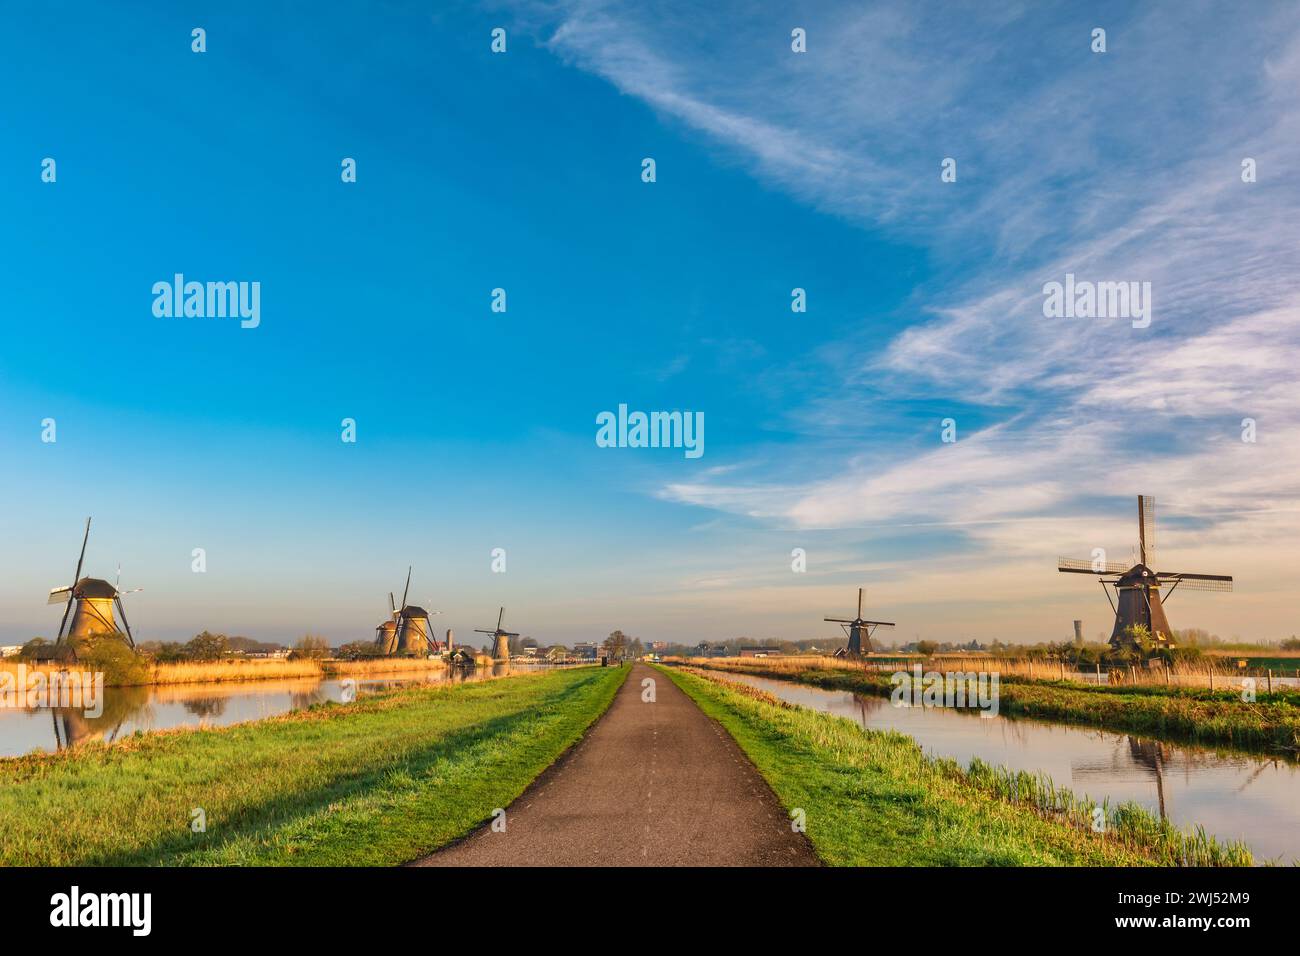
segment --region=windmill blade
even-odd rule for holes
[[[124,607],[120,597],[115,597],[114,601],[123,624],[128,642],[133,650],[135,647],[133,636],[124,609]]]
[[[88,517],[83,538],[83,543],[74,577],[74,587],[80,579],[82,567],[83,567],[85,551],[87,546],[89,531],[92,519]]]
[[[504,607],[502,606],[499,613],[499,618],[497,628],[498,632],[500,630],[502,625],[504,612]]]
[[[60,603],[65,603],[69,601],[73,590],[71,586],[64,586],[50,590],[47,605],[52,605]]]
[[[87,519],[82,548],[79,557],[72,587],[75,588],[80,579],[91,522],[91,516]],[[56,643],[62,639],[69,615],[71,611],[73,602],[68,600],[65,609],[65,613],[61,622],[59,631]]]
[[[892,622],[875,621],[863,620],[858,622],[865,625],[882,626],[897,626]]]
[[[1226,580],[1201,576],[1199,577],[1182,577],[1173,579],[1174,585],[1181,590],[1191,590],[1221,592],[1233,592],[1233,583],[1230,578]]]
[[[1058,557],[1058,571],[1063,572],[1100,574],[1121,574],[1128,570],[1129,566],[1121,562],[1102,562],[1103,570],[1096,570],[1092,561],[1076,559],[1068,559]]]
[[[1158,573],[1156,577],[1175,579],[1186,581],[1190,580],[1231,582],[1234,578],[1230,575],[1214,575],[1194,573],[1170,572]]]
[[[408,566],[408,576],[404,593],[402,605],[403,610],[407,605],[407,599],[409,592],[409,587],[411,578],[412,566]]]
[[[132,589],[125,591],[118,591],[119,596],[127,594],[136,593],[142,592],[144,590],[143,586],[138,588]]]
[[[512,637],[519,637],[521,633],[517,632],[507,632],[501,631],[497,632],[503,636]]]
[[[840,619],[824,618],[824,621],[838,623],[849,624],[856,623],[852,620],[846,619]]]
[[[1139,535],[1141,563],[1149,566],[1154,560],[1154,554],[1156,546],[1155,521],[1155,500],[1153,496],[1139,495],[1138,501],[1139,513]]]
[[[491,635],[495,635],[497,632],[492,630],[480,629],[475,629],[473,633],[482,633]]]
[[[858,595],[857,618],[860,619],[861,617],[863,594],[864,589],[860,587],[858,590]]]

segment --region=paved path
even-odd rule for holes
[[[638,662],[608,710],[567,754],[545,772],[506,811],[506,832],[482,828],[464,840],[418,861],[416,865],[453,866],[502,866],[737,865],[764,866],[817,865],[817,860],[804,835],[792,832],[787,813],[729,734],[709,718],[665,676]],[[642,679],[655,679],[656,703],[642,702]]]

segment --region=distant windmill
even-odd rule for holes
[[[400,610],[391,591],[389,596],[391,620],[381,623],[376,629],[376,645],[385,656],[408,655],[422,656],[440,650],[438,643],[431,635],[430,612],[423,607],[406,604],[413,567],[408,567],[408,575]]]
[[[1135,644],[1130,628],[1140,625],[1146,628],[1154,641],[1161,647],[1173,647],[1172,632],[1162,604],[1180,586],[1187,590],[1232,591],[1232,576],[1179,572],[1158,572],[1151,569],[1155,559],[1155,503],[1153,497],[1140,495],[1138,499],[1139,547],[1136,564],[1127,568],[1123,562],[1085,561],[1060,558],[1058,564],[1058,572],[1092,574],[1098,576],[1115,613],[1115,622],[1109,642],[1114,647]],[[1107,586],[1113,587],[1119,600],[1113,600]],[[1162,600],[1160,588],[1172,583]]]
[[[492,654],[493,660],[508,661],[510,656],[509,647],[509,639],[513,637],[520,637],[519,633],[507,632],[502,629],[502,625],[504,613],[504,607],[500,607],[498,624],[495,630],[476,629],[474,633],[482,633],[492,635],[494,639]]]
[[[862,605],[864,589],[858,588],[858,601],[857,616],[853,620],[824,618],[828,622],[840,623],[848,636],[848,645],[844,652],[846,656],[855,657],[871,652],[870,636],[878,626],[895,626],[893,622],[873,621],[862,619]]]
[[[120,592],[116,586],[103,579],[81,578],[91,521],[88,517],[72,586],[57,587],[50,591],[47,603],[51,605],[62,603],[66,605],[55,646],[65,644],[65,628],[67,628],[66,645],[75,657],[77,644],[91,638],[122,633],[115,622],[114,608],[121,619],[127,643],[133,650],[135,645],[121,599],[122,593],[135,593],[144,589],[138,588],[128,592]],[[120,565],[117,577],[120,585]],[[70,628],[68,624],[70,614],[72,619]]]

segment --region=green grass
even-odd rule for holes
[[[788,810],[801,809],[806,813],[807,834],[820,857],[829,864],[862,866],[1187,865],[1250,864],[1251,854],[1240,845],[1221,845],[1200,832],[1186,836],[1134,804],[1102,808],[1107,822],[1104,835],[1092,831],[1093,806],[1043,778],[976,763],[964,769],[954,761],[927,757],[913,739],[897,732],[866,731],[853,721],[784,703],[753,688],[678,669],[659,668],[733,736]]]
[[[1157,686],[1085,685],[1067,681],[1045,681],[1006,677],[999,682],[999,713],[1079,724],[1210,744],[1225,744],[1245,749],[1300,752],[1300,693],[1290,689],[1269,695],[1263,692],[1264,683],[1259,680],[1255,702],[1243,702],[1240,689],[1181,688]],[[794,681],[827,689],[887,695],[894,690],[889,675],[873,672],[811,667],[794,672],[769,668],[757,663],[739,670],[757,676]]]
[[[406,862],[464,835],[511,802],[607,708],[628,672],[624,669],[582,668],[434,688],[412,688],[223,729],[138,735],[113,745],[94,744],[67,753],[0,760],[0,865],[386,865]],[[206,833],[191,833],[191,809],[206,810]]]

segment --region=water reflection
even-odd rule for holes
[[[92,741],[112,742],[139,731],[145,732],[186,726],[198,728],[226,726],[308,708],[329,701],[344,703],[361,696],[412,685],[473,682],[538,669],[499,661],[490,667],[455,666],[418,673],[361,678],[276,680],[249,682],[105,688],[102,698],[103,711],[92,718],[81,708],[0,708],[0,757],[18,756],[38,750],[61,750]]]
[[[84,708],[29,708],[25,713],[42,718],[47,712],[50,716],[56,749],[62,749],[95,740],[113,741],[118,737],[124,725],[129,724],[135,716],[149,709],[149,695],[146,688],[132,687],[116,689],[120,693],[110,693],[106,688],[102,700],[102,711],[96,716],[88,716]]]
[[[825,690],[745,675],[729,674],[728,679],[738,679],[792,703],[851,718],[867,729],[900,731],[916,739],[926,752],[967,764],[973,758],[1019,770],[1042,773],[1081,796],[1118,803],[1134,801],[1185,829],[1200,825],[1219,838],[1244,840],[1260,862],[1279,859],[1287,864],[1300,858],[1300,763],[1288,758],[1174,743],[1147,737],[1022,718],[982,717],[975,713],[943,708],[895,708],[887,697]]]
[[[219,717],[224,714],[226,707],[226,699],[221,697],[204,697],[181,702],[187,712],[202,719],[210,717]]]

